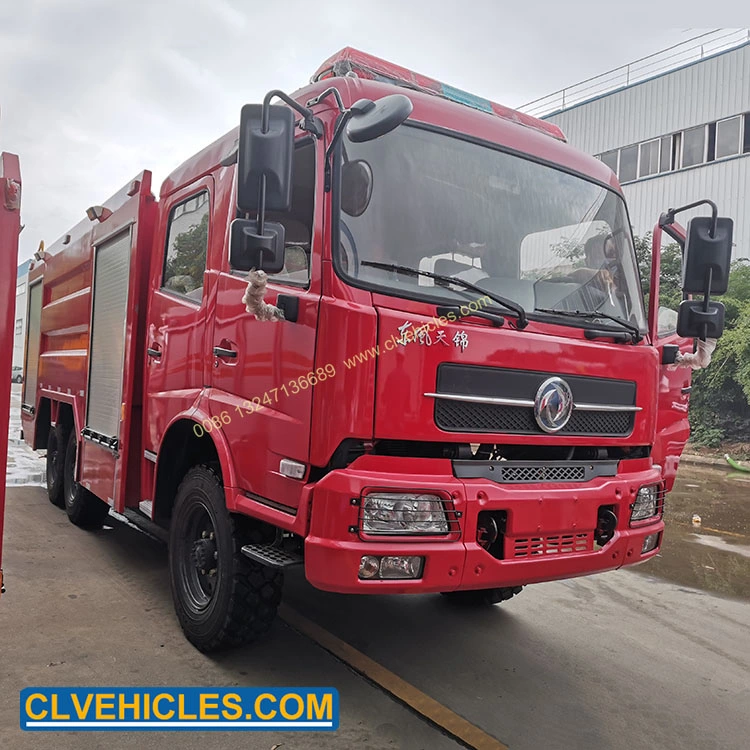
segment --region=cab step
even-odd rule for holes
[[[249,544],[242,547],[241,551],[244,555],[257,562],[266,566],[276,568],[283,568],[295,565],[302,564],[304,560],[302,555],[279,546],[275,544]]]

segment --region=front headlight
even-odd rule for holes
[[[393,534],[397,535],[420,534],[446,534],[449,530],[443,501],[437,495],[417,493],[374,493],[364,496],[362,511],[362,532],[369,534]]]
[[[659,485],[647,485],[639,489],[635,501],[631,507],[631,522],[643,521],[660,515],[660,503],[659,499],[660,489]]]

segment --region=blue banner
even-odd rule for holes
[[[208,688],[185,687],[29,687],[20,692],[20,725],[23,730],[50,731],[165,730],[322,731],[335,731],[339,723],[339,701],[337,689],[329,688]]]

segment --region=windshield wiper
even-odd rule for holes
[[[600,319],[605,319],[616,323],[620,325],[631,333],[633,344],[641,341],[643,337],[639,327],[631,323],[616,316],[601,312],[593,311],[570,311],[545,308],[535,308],[535,312],[540,312],[562,316],[593,320]]]
[[[412,268],[407,266],[366,260],[362,260],[359,265],[367,266],[409,275],[427,277],[439,282],[441,286],[455,285],[488,297],[495,302],[516,313],[518,317],[516,325],[517,329],[524,329],[529,324],[524,308],[519,304],[506,298],[488,291],[481,287],[461,279]]]

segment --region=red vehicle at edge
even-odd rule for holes
[[[175,169],[154,198],[149,171],[141,174],[56,242],[29,274],[29,318],[22,414],[25,440],[47,453],[48,495],[79,527],[98,528],[111,508],[169,537],[170,576],[177,615],[188,639],[203,651],[244,642],[266,631],[280,601],[284,566],[302,563],[309,582],[324,590],[351,593],[442,593],[487,604],[509,599],[526,584],[599,572],[641,562],[658,552],[663,531],[662,510],[689,433],[687,414],[690,370],[673,366],[678,350],[692,350],[694,335],[720,335],[716,302],[708,305],[695,334],[699,303],[682,303],[680,331],[659,332],[658,261],[662,229],[684,244],[686,235],[668,212],[656,230],[650,311],[645,312],[629,223],[617,179],[604,164],[569,147],[555,127],[348,48],[323,63],[310,85],[288,98],[279,91],[244,109],[240,126]],[[267,301],[283,313],[264,321],[247,311],[243,297],[253,268],[268,272]]]

